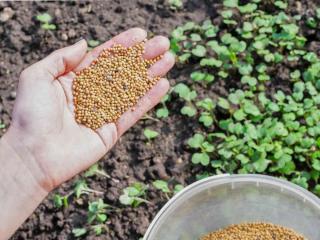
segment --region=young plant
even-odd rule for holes
[[[204,126],[209,127],[210,127],[213,125],[215,118],[214,112],[213,112],[215,108],[215,104],[210,98],[206,98],[202,100],[201,100],[196,103],[196,106],[202,109],[203,109],[199,118],[199,122],[201,122]]]
[[[124,189],[123,190],[123,194],[120,196],[119,201],[124,205],[129,205],[133,207],[137,207],[142,203],[146,203],[150,204],[150,202],[144,199],[146,194],[147,186],[141,183],[137,182]]]
[[[168,0],[169,4],[170,4],[170,8],[174,10],[182,8],[183,6],[182,0]]]
[[[88,217],[87,221],[90,225],[91,224],[95,221],[98,223],[105,223],[105,222],[107,219],[106,210],[109,206],[109,205],[104,203],[102,199],[98,199],[97,201],[91,202],[89,203],[88,210]]]
[[[110,177],[104,170],[100,169],[98,163],[97,163],[93,165],[84,173],[85,178],[86,177],[97,176],[102,176],[107,178],[111,178]]]
[[[204,166],[208,166],[210,162],[210,158],[209,154],[214,151],[214,146],[207,141],[205,141],[205,137],[202,134],[196,133],[193,137],[188,140],[188,144],[191,148],[199,150],[201,150],[201,152],[194,153],[192,156],[192,163],[196,164],[200,164],[199,163]]]
[[[183,185],[179,184],[177,184],[174,186],[174,190],[172,192],[171,189],[169,187],[168,182],[161,180],[157,180],[152,183],[152,184],[154,187],[164,193],[164,194],[168,201],[174,194],[175,194],[182,190],[183,189]]]
[[[72,232],[75,238],[76,237],[80,237],[85,235],[86,233],[87,235],[87,229],[85,228],[74,228],[73,230],[72,228]]]
[[[73,193],[72,192],[66,195],[62,196],[59,194],[54,194],[53,199],[54,206],[57,208],[61,208],[62,207],[67,208],[69,205],[68,200],[69,196]]]
[[[78,181],[77,181],[74,188],[74,192],[77,198],[79,198],[82,196],[80,195],[93,193],[95,194],[99,194],[97,195],[103,194],[103,192],[94,190],[88,187],[85,181],[86,180],[80,180]]]
[[[92,48],[93,48],[99,45],[100,43],[100,41],[91,39],[91,40],[88,41],[88,46]]]
[[[167,94],[162,98],[161,103],[162,107],[161,107],[156,110],[156,114],[157,118],[167,118],[169,115],[169,110],[166,105],[166,102],[170,100],[170,95]]]
[[[174,87],[173,91],[179,95],[179,97],[185,101],[187,101],[186,102],[185,106],[179,111],[184,115],[188,115],[187,116],[191,117],[196,115],[197,111],[192,101],[193,100],[197,97],[197,93],[195,91],[191,91],[189,87],[181,82]]]
[[[36,16],[36,19],[40,22],[42,23],[41,26],[44,30],[56,30],[56,25],[51,23],[52,21],[52,16],[47,13],[42,13],[44,14],[40,14]]]
[[[158,132],[147,128],[143,130],[145,131],[143,132],[145,137],[147,138],[148,142],[149,142],[153,139],[157,137],[159,134]]]

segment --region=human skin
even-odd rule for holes
[[[16,100],[13,111],[11,125],[0,141],[0,203],[1,207],[0,216],[0,239],[8,239],[52,190],[75,175],[91,166],[109,151],[123,133],[127,130],[149,110],[156,105],[169,89],[169,83],[165,78],[161,78],[155,86],[143,97],[139,101],[135,108],[124,113],[116,123],[109,123],[94,131],[76,122],[74,118],[72,90],[72,83],[76,72],[88,66],[96,58],[102,50],[110,47],[116,43],[128,47],[144,40],[147,36],[146,32],[139,28],[132,28],[120,34],[89,52],[87,52],[87,44],[84,39],[71,46],[55,51],[47,57],[24,70],[20,76]],[[148,72],[150,77],[163,76],[174,66],[174,57],[169,51],[169,42],[167,38],[160,36],[156,36],[146,42],[144,58],[149,59],[163,54],[163,58],[150,67]]]

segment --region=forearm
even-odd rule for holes
[[[25,149],[24,150],[17,145],[12,144],[10,136],[5,135],[0,140],[0,204],[1,208],[0,215],[0,240],[9,238],[16,230],[32,213],[45,197],[47,193],[39,184],[37,177],[32,174],[28,166],[29,162],[33,162],[32,158],[32,154]],[[15,149],[19,148],[19,150]]]

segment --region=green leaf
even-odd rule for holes
[[[243,108],[245,113],[250,114],[254,116],[259,116],[261,114],[259,108],[256,106],[250,101],[245,101]]]
[[[213,27],[211,28],[210,28],[205,31],[205,35],[207,38],[214,37],[216,36],[218,31],[218,27]]]
[[[36,19],[41,22],[44,23],[48,23],[52,21],[52,19],[51,15],[47,13],[42,13],[44,14],[40,14],[36,16]]]
[[[316,15],[319,20],[320,18],[320,8],[317,8],[316,11]]]
[[[240,110],[235,111],[233,115],[233,116],[237,121],[241,121],[245,119],[246,115],[242,109],[238,109]]]
[[[195,33],[193,33],[189,36],[191,37],[191,41],[197,42],[195,41],[201,41],[202,39],[200,35]]]
[[[177,9],[182,7],[183,5],[182,1],[180,0],[169,0],[170,7],[173,9]]]
[[[90,47],[95,47],[99,45],[100,43],[100,41],[96,40],[90,40],[89,39],[88,44]]]
[[[228,19],[232,17],[233,15],[233,11],[231,10],[226,10],[221,12],[221,15],[224,19]]]
[[[159,190],[160,190],[165,193],[169,193],[171,192],[168,186],[168,183],[165,181],[161,180],[157,180],[152,183],[155,188]]]
[[[320,171],[320,160],[316,159],[315,158],[312,162],[312,166],[315,170]]]
[[[288,5],[286,2],[282,1],[275,1],[274,5],[281,9],[285,9],[283,10],[287,9]]]
[[[185,53],[179,56],[178,57],[179,62],[183,63],[187,61],[191,56],[191,54],[189,53]]]
[[[292,182],[306,189],[308,189],[308,180],[304,177],[300,177],[300,176],[296,178],[294,178],[293,177]]]
[[[242,76],[241,81],[241,83],[246,84],[248,84],[250,86],[256,86],[257,82],[257,79],[253,77],[246,75],[244,76]]]
[[[219,97],[218,101],[217,105],[218,103],[218,106],[222,108],[227,110],[230,109],[230,105],[228,101],[229,100],[227,100],[223,98]]]
[[[227,7],[232,7],[230,8],[234,7],[237,7],[238,5],[238,0],[224,0],[223,3],[224,6]]]
[[[250,75],[253,70],[253,67],[249,64],[245,63],[241,63],[240,65],[239,63],[238,69],[240,74],[243,75]]]
[[[203,115],[202,113],[199,119],[199,122],[203,123],[204,126],[208,127],[212,126],[213,122],[213,118],[209,115],[211,114],[207,114],[203,113]]]
[[[187,115],[189,117],[195,116],[197,112],[195,108],[190,106],[185,106],[181,109],[181,113],[184,115]]]
[[[257,4],[249,3],[248,4],[241,6],[238,7],[239,11],[242,13],[250,13],[254,12],[257,8]]]
[[[183,190],[184,186],[180,184],[176,184],[178,185],[175,185],[174,190],[174,194],[176,194],[182,190]]]
[[[53,199],[54,206],[57,208],[61,208],[63,205],[63,197],[58,194],[54,194]]]
[[[254,29],[252,23],[248,22],[244,22],[243,25],[243,31],[248,32],[254,31],[252,30]]]
[[[174,92],[178,93],[179,97],[185,99],[183,100],[189,101],[193,100],[197,95],[195,91],[191,91],[188,86],[182,83],[180,83],[176,85],[173,90]]]
[[[169,115],[169,110],[165,107],[157,109],[156,114],[157,118],[167,118]]]
[[[201,58],[200,65],[201,66],[220,67],[222,66],[223,62],[214,58],[203,58],[202,60]]]
[[[75,237],[79,237],[85,235],[87,232],[88,231],[84,228],[74,228],[72,231],[72,232]]]
[[[192,80],[196,81],[197,82],[204,80],[204,79],[206,75],[205,73],[199,71],[195,71],[193,72],[192,72],[190,76]]]
[[[206,53],[206,49],[205,47],[201,45],[198,45],[194,48],[193,48],[191,52],[192,52],[192,54],[198,57],[204,57]]]
[[[205,153],[196,153],[192,155],[192,163],[196,164],[200,164],[199,163],[204,166],[205,166],[209,165],[210,161],[210,160],[209,156]]]
[[[47,23],[45,23],[41,25],[42,28],[46,30],[55,30],[56,29],[56,25]]]
[[[143,130],[145,131],[143,132],[145,137],[149,140],[156,138],[159,134],[159,133],[153,130],[147,128]]]
[[[134,198],[131,197],[126,194],[124,194],[120,196],[119,199],[120,203],[124,205],[132,205],[134,201]]]
[[[103,229],[102,225],[95,225],[93,226],[92,227],[93,231],[95,232],[96,236],[98,236],[102,234]]]
[[[253,165],[257,172],[260,173],[265,172],[268,167],[268,165],[269,165],[271,161],[264,158],[262,158],[257,161],[253,163]]]
[[[188,145],[193,148],[197,149],[201,147],[203,142],[204,142],[205,138],[202,134],[196,133],[193,137],[188,140]]]

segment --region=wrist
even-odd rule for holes
[[[32,169],[33,159],[32,154],[25,149],[16,142],[12,142],[11,132],[7,132],[0,140],[0,202],[2,209],[0,213],[0,239],[8,239],[20,225],[27,219],[46,196],[48,193],[39,183],[39,176],[36,176]]]
[[[5,159],[5,156],[0,156],[0,162],[3,166],[4,163],[7,168],[7,172],[12,174],[13,179],[18,177],[22,179],[24,178],[24,182],[19,182],[22,184],[21,188],[27,188],[31,187],[35,189],[42,195],[47,195],[52,189],[47,183],[45,174],[36,158],[35,150],[32,146],[32,140],[27,140],[25,136],[14,129],[13,128],[9,128],[5,135],[1,138],[0,143],[0,147],[2,151],[6,155],[7,159]],[[10,163],[6,162],[10,159]],[[27,141],[31,144],[26,144]]]

